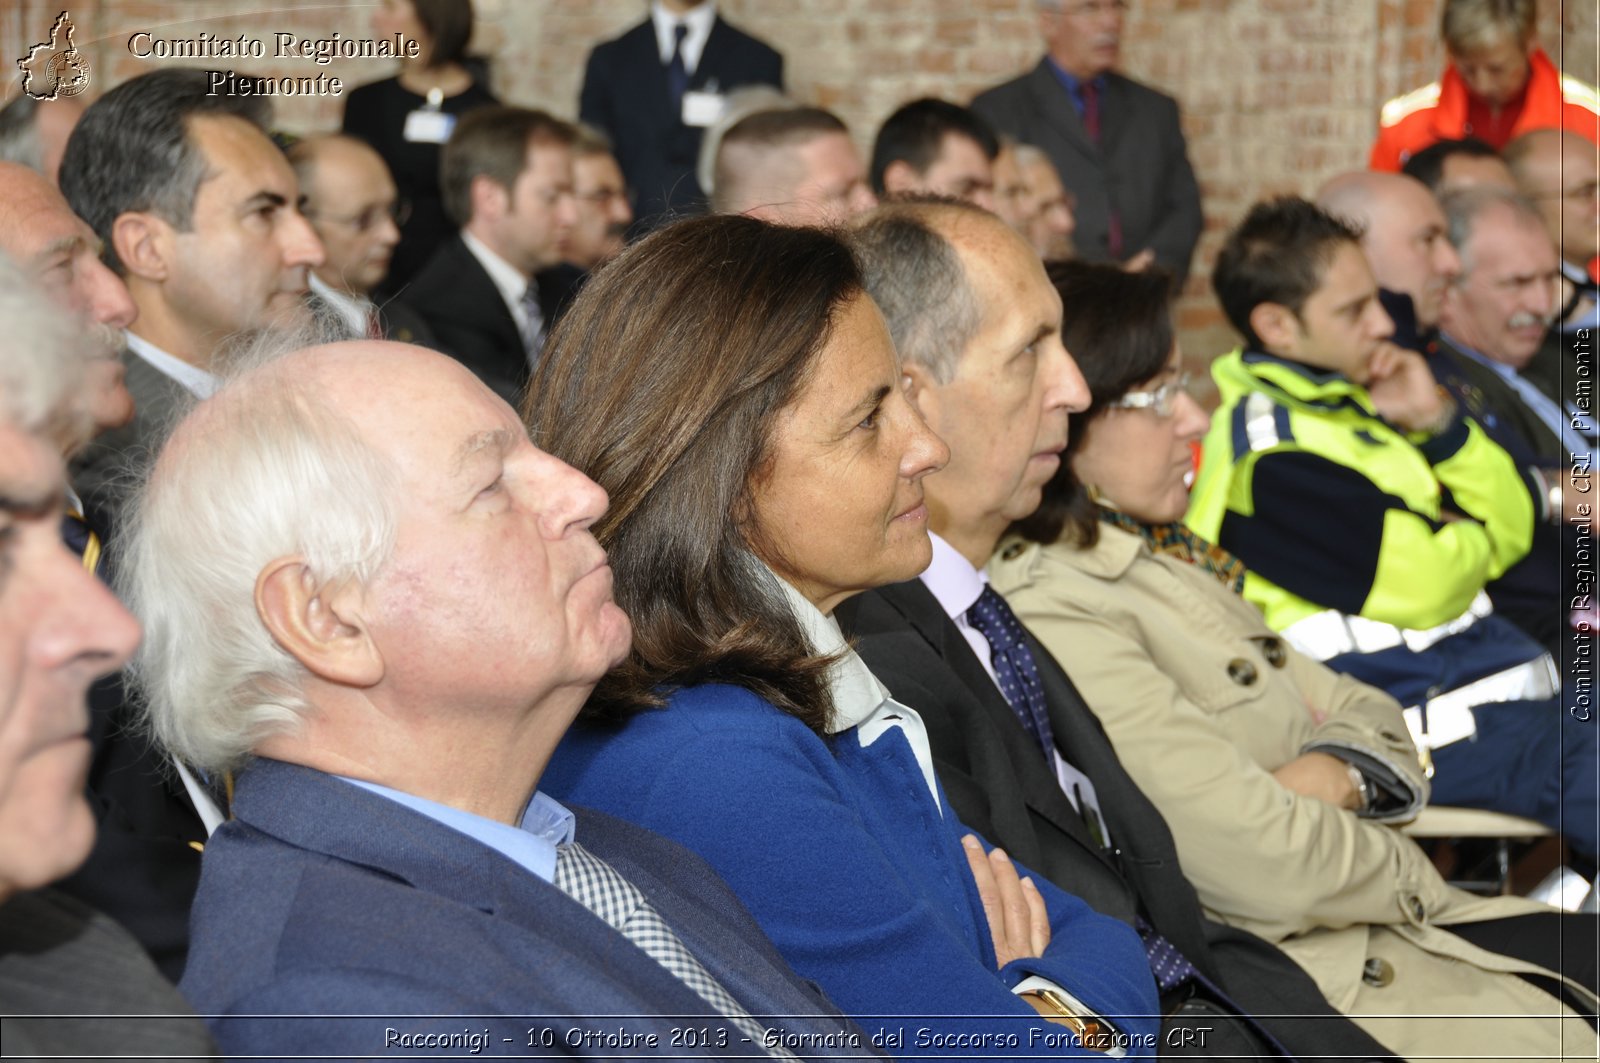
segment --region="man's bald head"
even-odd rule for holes
[[[396,218],[398,191],[385,161],[371,146],[356,138],[337,134],[306,138],[295,143],[287,153],[305,203],[303,211],[322,242],[326,260],[313,272],[333,289],[365,296],[385,278],[400,233]]]
[[[1413,178],[1399,174],[1359,171],[1339,175],[1327,182],[1318,193],[1317,202],[1327,212],[1350,222],[1362,231],[1362,247],[1380,287],[1412,298],[1419,329],[1430,329],[1437,326],[1445,293],[1452,279],[1460,272],[1460,261],[1449,240],[1447,222],[1438,201],[1425,185]]]
[[[1555,129],[1540,129],[1523,135],[1506,147],[1504,156],[1520,191],[1536,205],[1552,240],[1557,243],[1565,262],[1584,270],[1600,249],[1600,165],[1595,144],[1579,134]]]

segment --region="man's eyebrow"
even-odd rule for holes
[[[474,433],[465,440],[457,450],[453,461],[455,473],[459,474],[476,455],[486,450],[493,449],[503,455],[511,449],[515,442],[515,435],[507,429],[502,428]]]
[[[266,190],[257,192],[246,201],[243,207],[244,212],[252,211],[264,206],[282,207],[287,205],[289,201],[282,194]]]
[[[74,252],[80,248],[90,248],[90,242],[81,234],[74,233],[64,236],[52,241],[34,256],[34,261],[41,263],[63,253]]]

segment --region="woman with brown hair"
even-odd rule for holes
[[[1513,937],[1545,941],[1566,917],[1524,899],[1476,897],[1447,885],[1417,845],[1387,823],[1415,815],[1429,787],[1398,705],[1390,696],[1298,654],[1238,592],[1246,575],[1241,562],[1184,526],[1192,448],[1210,422],[1186,389],[1163,276],[1067,262],[1050,268],[1064,307],[1063,337],[1090,387],[1091,405],[1072,421],[1063,463],[1034,515],[1016,524],[989,564],[990,579],[1037,638],[1059,659],[1103,724],[1125,768],[1169,822],[1184,870],[1209,915],[1276,943],[1312,975],[1329,1001],[1402,1056],[1560,1056],[1558,1042],[1594,1044],[1581,1021],[1554,1022],[1558,1001],[1513,971],[1558,987],[1560,982],[1504,944]],[[1569,976],[1593,983],[1593,925],[1586,949],[1569,947]],[[1462,1023],[1459,1014],[1502,1016],[1492,1021]]]
[[[537,443],[602,484],[612,507],[592,529],[611,557],[617,601],[634,622],[633,652],[594,692],[586,723],[570,732],[543,779],[550,792],[656,830],[699,852],[727,880],[790,963],[854,1016],[919,1015],[929,1037],[899,1048],[990,1055],[1084,1052],[1081,1043],[1035,1013],[1064,1008],[1110,1018],[1134,1055],[1153,1045],[1157,1007],[1148,964],[1134,932],[1044,882],[1031,882],[957,823],[935,779],[921,718],[892,699],[845,642],[831,611],[860,590],[916,576],[931,556],[921,481],[949,457],[902,393],[895,351],[849,247],[834,235],[725,215],[688,221],[653,234],[598,273],[557,328],[531,387],[525,412]]]

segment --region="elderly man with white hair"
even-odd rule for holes
[[[82,788],[90,757],[86,692],[93,680],[120,667],[138,641],[138,625],[62,541],[58,530],[66,483],[58,441],[63,432],[79,431],[91,414],[82,401],[89,341],[22,270],[0,254],[0,386],[0,616],[0,1000],[6,1017],[0,1025],[7,1055],[84,1056],[116,1052],[166,1057],[210,1054],[209,1039],[133,938],[104,914],[47,886],[81,865],[93,843],[96,827]]]
[[[711,870],[684,849],[606,816],[565,808],[536,791],[547,760],[598,679],[627,653],[631,625],[612,600],[610,566],[588,528],[608,502],[593,481],[533,446],[515,412],[454,359],[405,345],[360,341],[300,350],[248,370],[184,419],[159,457],[129,527],[123,589],[149,635],[133,667],[158,736],[177,756],[213,777],[234,774],[232,817],[207,844],[184,986],[229,1054],[353,1053],[448,1047],[486,1053],[751,1055],[774,1037],[859,1053],[867,1038],[790,970]]]

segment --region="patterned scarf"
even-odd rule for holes
[[[1171,556],[1191,564],[1215,577],[1236,594],[1242,592],[1246,571],[1243,562],[1223,548],[1207,541],[1179,522],[1152,525],[1138,521],[1124,513],[1102,503],[1098,508],[1101,520],[1142,538],[1154,552]]]

